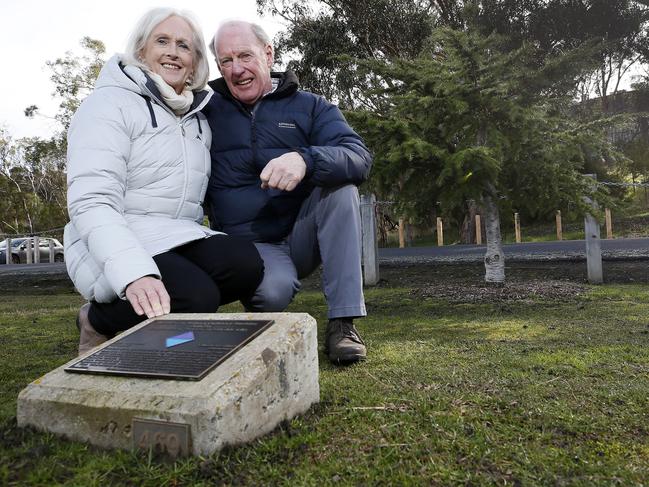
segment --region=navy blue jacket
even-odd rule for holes
[[[316,186],[334,187],[346,184],[359,184],[367,179],[371,165],[371,157],[362,140],[347,123],[339,109],[321,97],[298,89],[297,77],[290,71],[284,73],[273,73],[271,76],[280,78],[280,83],[275,91],[265,96],[250,109],[232,97],[223,78],[208,83],[215,93],[203,111],[212,130],[212,143],[211,148],[212,168],[206,199],[209,207],[211,228],[258,242],[274,242],[282,240],[290,233],[302,203]],[[298,151],[306,161],[306,178],[291,192],[261,188],[260,173],[270,160],[290,151]]]

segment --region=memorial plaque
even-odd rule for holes
[[[191,430],[190,425],[186,424],[138,418],[133,418],[132,423],[133,448],[136,449],[152,450],[161,454],[166,454],[174,458],[188,455],[191,450]]]
[[[152,321],[134,332],[127,335],[66,367],[65,372],[119,375],[142,377],[199,380],[234,353],[260,334],[272,324],[273,320],[181,320],[165,319]]]

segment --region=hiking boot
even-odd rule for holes
[[[109,338],[97,332],[92,326],[88,318],[88,314],[91,304],[86,302],[81,308],[77,317],[76,324],[80,332],[79,351],[79,356],[86,354],[89,351],[100,345],[108,340]]]
[[[325,339],[324,352],[327,354],[330,361],[335,364],[348,364],[360,361],[365,360],[367,353],[365,345],[354,326],[352,319],[346,318],[329,319],[325,335]]]

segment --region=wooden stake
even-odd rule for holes
[[[443,231],[443,225],[442,218],[438,217],[437,218],[437,238],[438,246],[443,246],[444,244]]]
[[[585,233],[588,281],[592,284],[599,284],[603,283],[603,273],[601,249],[600,234],[600,224],[591,213],[587,213],[584,220],[585,224]],[[597,212],[597,204],[588,197],[584,197],[585,202],[592,206],[595,211],[593,213]],[[587,176],[593,178],[596,182],[596,175],[592,174]]]
[[[405,232],[404,230],[405,222],[404,218],[399,218],[398,232],[399,240],[399,248],[405,248]]]
[[[515,237],[516,243],[521,243],[521,234],[520,221],[520,217],[518,212],[517,211],[514,215],[515,227]]]
[[[54,247],[54,242],[50,239],[48,243],[49,249],[49,263],[53,263],[55,262]]]
[[[562,239],[562,220],[561,211],[557,209],[555,218],[556,220],[556,232],[557,240],[561,241]]]
[[[33,262],[36,263],[40,263],[40,240],[38,236],[35,236],[33,239],[34,252],[33,257]]]
[[[612,224],[611,211],[608,207],[605,210],[606,237],[607,239],[611,239],[613,238],[612,229]]]
[[[482,243],[482,239],[481,220],[481,216],[477,214],[475,216],[476,245],[481,245]]]
[[[32,239],[28,237],[25,242],[26,242],[25,246],[26,258],[26,263],[28,264],[32,264],[32,259],[33,255],[32,250]]]
[[[363,278],[364,284],[370,286],[376,285],[379,280],[378,245],[375,213],[376,201],[375,195],[361,195],[360,200],[362,240],[362,256]],[[53,247],[50,254],[53,256]]]

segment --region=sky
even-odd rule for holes
[[[24,109],[31,105],[38,105],[42,114],[51,116],[56,113],[57,103],[52,95],[53,89],[45,62],[64,56],[67,51],[81,54],[80,41],[85,35],[102,41],[106,44],[106,60],[114,53],[123,51],[128,35],[142,14],[152,7],[175,7],[193,12],[200,22],[207,44],[220,22],[227,19],[236,18],[258,21],[272,37],[283,28],[279,21],[270,17],[258,18],[255,0],[225,0],[170,2],[165,3],[143,0],[110,0],[99,2],[88,0],[2,0],[0,7],[0,17],[3,21],[0,31],[0,39],[4,68],[0,78],[0,125],[5,127],[13,138],[37,136],[47,137],[57,129],[55,122],[44,117],[28,119],[24,116]],[[213,61],[210,65],[210,78],[216,77],[218,73]]]

